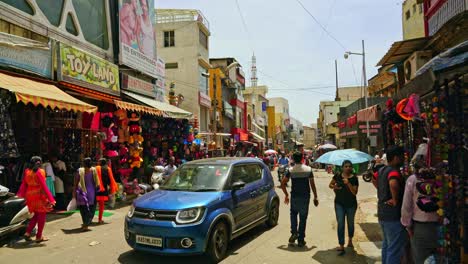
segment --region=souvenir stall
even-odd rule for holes
[[[426,168],[431,173],[426,173],[421,177],[423,182],[433,190],[424,193],[420,192],[425,198],[426,212],[436,212],[439,216],[439,235],[437,257],[441,263],[462,263],[468,251],[468,232],[467,228],[468,202],[468,182],[465,164],[467,164],[465,127],[468,101],[466,95],[467,75],[453,75],[449,78],[434,82],[433,87],[419,93],[405,94],[387,102],[387,108],[383,116],[382,126],[385,146],[396,145],[402,146],[406,149],[405,160],[402,173],[407,177],[413,174],[421,174],[420,168]]]
[[[71,161],[79,161],[82,154],[90,151],[96,144],[92,133],[83,128],[83,117],[97,111],[97,107],[79,100],[67,94],[52,84],[33,80],[26,77],[0,73],[0,120],[2,124],[0,128],[0,145],[2,149],[0,157],[0,165],[2,169],[0,175],[0,184],[5,185],[13,191],[17,191],[22,179],[22,173],[30,157],[34,155],[42,156],[44,163],[53,156],[58,157],[60,153],[66,153],[66,157],[60,157]],[[57,181],[52,171],[46,176],[51,189]],[[62,183],[58,191],[64,188]],[[64,177],[63,184],[67,181]]]

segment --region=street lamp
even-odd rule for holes
[[[369,107],[368,106],[368,102],[367,85],[366,69],[365,62],[365,49],[364,40],[362,40],[362,53],[358,53],[347,51],[345,53],[343,58],[348,59],[350,54],[351,55],[358,55],[362,56],[362,66],[364,82],[364,86],[365,104],[365,108]],[[370,133],[369,122],[370,121],[366,120],[366,126],[368,143],[368,152],[370,155]]]

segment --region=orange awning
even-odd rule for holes
[[[0,73],[0,87],[15,93],[17,102],[22,102],[25,104],[31,103],[35,106],[41,105],[44,107],[49,107],[53,109],[58,109],[79,112],[97,112],[97,107],[81,101],[75,98],[61,90],[56,86],[25,78],[18,77]]]
[[[157,116],[163,116],[163,112],[157,109],[151,107],[140,105],[135,104],[121,101],[117,100],[114,100],[115,105],[119,108],[122,109],[129,111],[133,111],[145,113]]]

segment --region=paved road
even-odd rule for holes
[[[319,208],[311,205],[306,234],[307,247],[303,249],[288,246],[287,241],[289,237],[289,207],[281,204],[279,225],[271,230],[261,225],[230,243],[229,256],[221,263],[286,263],[291,261],[297,263],[376,263],[379,254],[377,241],[381,240],[380,232],[375,218],[375,191],[370,183],[361,182],[358,198],[360,202],[360,209],[357,215],[356,224],[356,251],[349,250],[345,256],[339,257],[334,249],[337,245],[336,230],[336,224],[333,206],[334,193],[327,187],[331,176],[322,171],[315,172],[320,202]],[[162,257],[144,253],[134,252],[126,244],[123,237],[123,221],[128,208],[124,207],[113,211],[113,216],[106,218],[108,224],[92,227],[92,231],[84,233],[79,232],[81,221],[79,214],[56,220],[47,223],[45,233],[51,240],[46,243],[37,245],[20,241],[13,242],[0,249],[1,260],[9,260],[16,264],[25,263],[150,263],[206,263],[204,257]],[[283,198],[281,190],[277,189],[278,194]]]

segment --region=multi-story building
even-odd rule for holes
[[[317,125],[320,130],[321,134],[321,144],[327,141],[332,143],[336,145],[339,140],[339,130],[335,123],[337,122],[339,113],[340,107],[344,107],[354,102],[354,101],[321,101],[320,104],[319,119]]]
[[[235,58],[213,58],[209,60],[213,68],[219,68],[224,73],[225,77],[223,82],[221,82],[223,88],[218,90],[221,96],[219,100],[222,100],[219,105],[221,112],[224,133],[229,133],[232,135],[233,143],[241,141],[241,135],[245,135],[247,133],[245,121],[244,123],[246,113],[245,110],[245,101],[243,96],[243,92],[245,89],[245,76],[241,66]]]
[[[267,92],[268,94],[268,86],[257,86],[255,87],[247,87],[244,92],[244,97],[247,103],[247,128],[252,137],[252,140],[256,141],[260,143],[265,143],[266,131],[268,125],[267,114],[266,112],[269,101],[266,97]]]
[[[278,149],[284,150],[284,141],[288,141],[288,131],[290,123],[289,108],[289,103],[287,99],[280,97],[276,97],[272,98],[269,98],[269,105],[275,107],[275,131],[276,145]]]
[[[349,87],[339,87],[338,90],[338,99],[340,100],[347,101],[351,101],[356,100],[364,96],[365,91],[363,86],[351,86]]]
[[[209,43],[210,29],[209,22],[200,11],[188,9],[156,9],[156,33],[158,53],[161,58],[165,61],[166,75],[166,82],[174,82],[176,87],[175,90],[177,94],[182,94],[185,100],[178,106],[198,116],[201,133],[209,131],[211,100],[209,93],[208,78],[209,76],[208,71],[211,67],[209,60]]]
[[[303,135],[303,139],[304,147],[307,149],[311,149],[315,147],[317,138],[317,128],[316,130],[317,125],[315,124],[310,125],[312,126],[303,126],[304,133]]]
[[[402,5],[402,18],[403,36],[403,40],[413,39],[420,38],[425,36],[424,25],[424,17],[423,4],[418,2],[418,0],[405,0]]]
[[[290,133],[290,141],[295,144],[302,144],[303,137],[304,131],[303,127],[303,123],[297,119],[293,117],[290,117],[290,125],[289,127],[291,132]]]

